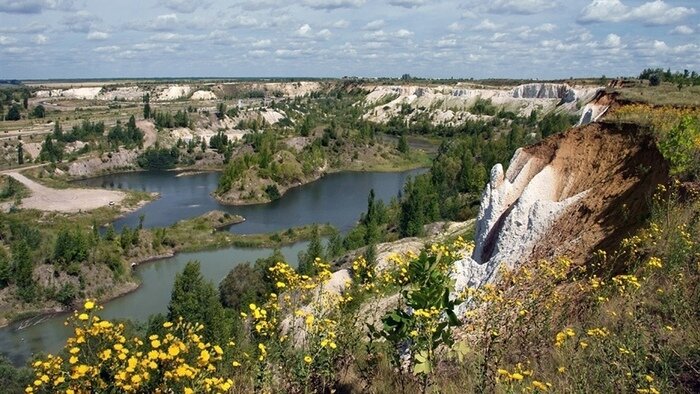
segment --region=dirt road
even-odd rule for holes
[[[87,211],[114,204],[118,204],[125,198],[126,194],[122,192],[106,190],[73,188],[65,189],[53,189],[42,185],[17,172],[5,172],[5,175],[10,176],[20,182],[30,190],[31,195],[23,199],[20,206],[22,208],[35,209],[46,211],[72,212]]]

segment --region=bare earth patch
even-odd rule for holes
[[[126,196],[124,192],[106,190],[73,188],[65,189],[55,189],[44,186],[16,172],[10,172],[5,174],[12,177],[27,187],[31,193],[30,197],[22,199],[21,208],[34,209],[46,211],[72,212],[87,211],[99,208],[113,204],[119,204]]]

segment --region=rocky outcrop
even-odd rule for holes
[[[513,98],[538,99],[558,99],[566,103],[575,101],[577,98],[577,92],[567,84],[539,83],[533,83],[516,86],[512,91]]]
[[[121,149],[117,152],[108,153],[98,157],[71,162],[68,169],[68,174],[72,177],[91,177],[110,172],[114,172],[120,170],[131,170],[137,168],[137,151]]]
[[[565,255],[577,263],[584,263],[596,249],[608,250],[614,248],[623,237],[640,226],[649,208],[649,201],[657,185],[668,181],[668,166],[651,138],[642,134],[632,126],[622,129],[606,124],[589,124],[549,138],[535,145],[517,150],[505,174],[501,165],[496,165],[491,172],[491,178],[483,195],[477,221],[474,250],[471,257],[460,261],[454,266],[457,289],[479,285],[492,280],[501,265],[511,268],[522,262]]]
[[[485,88],[472,85],[438,86],[433,87],[421,86],[368,86],[369,93],[363,102],[373,107],[363,117],[368,120],[380,123],[385,122],[399,114],[409,119],[418,116],[427,116],[433,124],[458,125],[470,120],[491,117],[471,113],[472,108],[478,99],[487,100],[500,109],[511,111],[527,116],[534,110],[547,112],[558,109],[577,114],[580,107],[589,101],[600,88],[584,86],[573,87],[567,84],[543,83],[532,83],[509,88]],[[405,115],[405,106],[411,107],[411,114]]]

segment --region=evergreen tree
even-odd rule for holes
[[[60,123],[57,119],[54,124],[53,134],[54,138],[58,141],[63,141],[64,139],[62,127],[61,128]]]
[[[18,163],[20,165],[24,164],[24,153],[23,144],[20,142],[17,147]]]
[[[31,259],[29,246],[27,244],[23,239],[12,243],[12,268],[14,281],[17,285],[19,294],[22,299],[27,302],[31,302],[35,296],[35,285],[32,277],[33,267]]]
[[[143,111],[143,115],[144,119],[149,119],[151,116],[150,99],[150,95],[151,94],[147,93],[143,96],[144,107]]]
[[[7,120],[14,121],[19,120],[21,119],[20,106],[16,104],[12,104],[8,111],[8,112],[5,119]]]
[[[55,244],[53,258],[56,263],[67,265],[73,262],[79,262],[87,260],[89,249],[89,242],[86,235],[82,231],[78,230],[72,231],[67,229],[63,229],[59,231]]]
[[[398,143],[397,148],[398,151],[403,154],[407,154],[409,151],[409,146],[407,140],[407,138],[402,134],[399,139]]]
[[[9,258],[7,254],[3,248],[0,248],[0,289],[6,287],[10,282],[12,278],[12,268],[10,264]]]
[[[34,118],[44,118],[45,116],[45,108],[43,105],[39,105],[33,108],[32,115]]]
[[[200,323],[204,325],[203,335],[205,340],[217,343],[224,343],[230,338],[230,322],[219,300],[218,293],[210,282],[205,281],[201,274],[199,261],[190,261],[186,265],[182,273],[177,274],[173,288],[168,309],[168,317],[169,321],[175,321],[181,317],[187,321]]]
[[[63,148],[62,144],[54,143],[53,139],[51,135],[47,135],[40,152],[39,157],[41,161],[49,161],[53,163],[62,161],[63,156]]]
[[[326,256],[330,259],[335,258],[339,256],[344,252],[343,239],[338,231],[334,230],[332,234],[331,234],[329,238],[328,243],[326,250]]]
[[[313,230],[313,234],[308,246],[307,251],[299,253],[299,264],[297,270],[299,274],[311,275],[315,274],[314,264],[315,258],[323,258],[323,246],[321,242],[319,230],[317,226],[314,226]]]

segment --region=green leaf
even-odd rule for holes
[[[428,374],[432,372],[432,366],[428,356],[428,351],[421,351],[415,355],[416,363],[414,367],[414,374],[418,375],[421,374]]]

